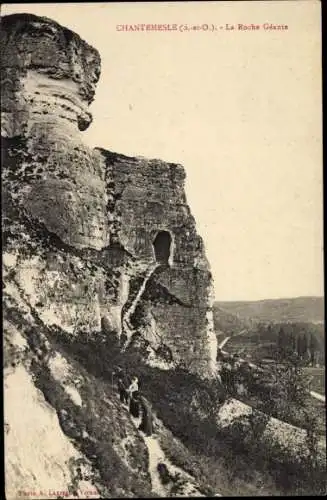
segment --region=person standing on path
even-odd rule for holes
[[[132,416],[136,418],[140,417],[139,416],[140,411],[139,410],[139,402],[138,391],[134,391],[131,397],[130,402],[130,406],[129,410]]]
[[[130,407],[130,404],[131,400],[134,396],[134,393],[138,392],[139,388],[139,382],[137,377],[135,376],[134,376],[131,383],[127,389],[128,399],[128,403]]]
[[[150,404],[144,396],[139,396],[139,400],[142,414],[142,419],[141,423],[139,427],[139,430],[143,431],[147,436],[151,436],[153,432],[153,419],[152,412]]]
[[[123,403],[128,404],[128,397],[127,388],[130,384],[130,380],[124,373],[123,371],[119,366],[116,371],[116,372],[113,373],[117,375],[117,383],[120,400]]]

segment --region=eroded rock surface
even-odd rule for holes
[[[123,332],[129,340],[134,332],[133,317],[136,311],[143,321],[144,334],[157,348],[158,340],[170,349],[176,362],[187,361],[191,369],[205,375],[210,374],[215,360],[216,344],[213,329],[210,293],[212,280],[202,241],[196,232],[195,223],[186,201],[184,189],[185,172],[182,166],[141,158],[131,158],[100,149],[92,150],[83,143],[80,131],[86,128],[91,119],[88,107],[94,96],[95,86],[100,74],[100,58],[97,52],[75,34],[48,19],[29,15],[6,16],[2,21],[3,135],[3,185],[5,228],[7,247],[16,254],[15,272],[23,287],[28,286],[31,298],[45,321],[58,324],[69,332],[75,329],[77,319],[81,328],[98,331],[103,316],[119,334]],[[27,259],[22,250],[28,239],[34,247]],[[128,321],[122,323],[124,313],[128,313]],[[49,244],[51,237],[55,247]]]
[[[171,367],[184,360],[190,370],[202,376],[212,376],[217,346],[212,327],[211,295],[212,280],[202,241],[198,235],[184,192],[185,173],[182,166],[143,158],[131,158],[101,149],[92,149],[84,144],[81,132],[91,123],[92,117],[88,108],[94,97],[96,84],[100,75],[100,57],[97,51],[74,33],[49,19],[26,14],[3,17],[1,31],[3,254],[5,376],[6,430],[8,498],[16,498],[20,491],[31,497],[41,491],[66,492],[75,497],[92,488],[95,496],[141,496],[152,492],[146,445],[132,424],[128,412],[123,411],[107,385],[103,385],[61,349],[56,332],[63,339],[77,339],[84,345],[103,335],[113,335],[120,347],[135,342],[135,335],[147,342],[152,363],[157,362],[156,351],[168,353]],[[23,406],[29,413],[29,440],[23,438],[26,424]],[[129,441],[128,451],[120,445],[128,435]],[[38,435],[41,443],[31,450]],[[55,442],[53,451],[47,439]],[[31,451],[31,462],[25,461]]]

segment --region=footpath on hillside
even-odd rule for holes
[[[158,436],[159,428],[164,426],[163,422],[155,415],[153,415],[154,429],[152,435],[148,436],[139,428],[142,418],[141,416],[135,417],[129,413],[129,408],[127,404],[121,402],[121,406],[128,412],[131,420],[143,439],[148,451],[149,461],[149,466],[148,470],[151,478],[152,492],[160,497],[205,497],[200,487],[195,478],[181,468],[174,465],[166,455],[160,444]],[[219,493],[214,496],[221,496]]]

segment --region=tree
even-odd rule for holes
[[[285,384],[286,393],[286,397],[288,401],[293,402],[300,405],[304,404],[307,397],[307,380],[302,368],[298,357],[294,355],[293,357],[289,357],[286,363],[283,383]]]
[[[282,324],[279,328],[278,337],[278,342],[277,340],[278,346],[278,353],[280,357],[283,357],[284,353],[285,347],[286,338],[284,330],[282,326]]]
[[[282,360],[286,360],[294,355],[294,353],[297,349],[295,333],[294,329],[292,324],[287,323],[283,323],[285,324],[281,324],[280,329],[278,335],[278,352],[279,356]]]
[[[310,333],[309,344],[310,355],[311,359],[310,360],[312,364],[314,364],[316,360],[316,355],[318,351],[319,353],[319,348],[320,348],[318,339],[317,338],[314,334],[313,332]]]
[[[289,342],[289,346],[293,353],[296,352],[297,348],[297,338],[295,329],[293,329],[290,333]]]
[[[305,333],[302,333],[298,335],[297,342],[297,352],[300,358],[302,358],[305,354],[307,352],[308,346],[308,342],[307,337]]]

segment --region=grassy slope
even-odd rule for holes
[[[180,371],[165,371],[144,365],[136,352],[127,352],[123,355],[115,355],[112,347],[99,343],[98,347],[93,343],[82,346],[80,342],[68,345],[66,341],[64,348],[94,376],[100,380],[110,382],[113,366],[118,364],[131,374],[135,373],[140,379],[142,392],[151,403],[158,416],[168,430],[161,438],[161,445],[170,460],[193,475],[210,491],[220,492],[225,496],[235,495],[258,496],[263,495],[304,494],[316,490],[311,479],[285,467],[281,468],[273,464],[268,457],[258,460],[255,453],[237,446],[232,436],[224,436],[218,433],[215,418],[211,418],[212,404],[218,396],[207,383],[199,380],[196,376]],[[205,416],[204,420],[198,418],[192,409],[194,395],[200,400],[200,407]]]
[[[55,343],[55,337],[49,328],[44,325],[32,308],[29,315],[23,312],[23,302],[17,303],[12,297],[6,296],[5,319],[17,327],[28,342],[28,353],[32,360],[31,369],[35,385],[43,394],[46,400],[56,412],[63,432],[74,444],[77,450],[90,461],[97,476],[94,480],[98,489],[104,497],[113,496],[118,497],[135,496],[148,497],[151,493],[150,479],[147,471],[148,460],[146,447],[131,424],[128,413],[123,412],[110,383],[96,378],[65,350],[59,343]],[[82,407],[75,404],[66,393],[63,384],[54,378],[49,368],[47,359],[55,353],[62,354],[68,361],[74,376],[81,381],[80,393],[84,403]],[[121,446],[122,439],[128,435],[134,435],[134,444],[130,448],[126,461]],[[6,357],[7,361],[12,357],[7,353]],[[50,341],[50,347],[45,346]]]

